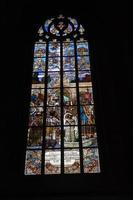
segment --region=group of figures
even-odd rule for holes
[[[100,172],[100,167],[99,160],[98,149],[96,148],[86,148],[88,149],[83,149],[83,159],[84,173],[96,173]],[[44,170],[45,174],[60,174],[61,172],[61,151],[59,150],[47,150],[45,154],[45,161]],[[76,173],[80,173],[80,159],[79,150],[77,149],[71,150],[69,149],[64,151],[64,173],[68,174],[71,173],[71,174]],[[25,173],[25,174],[32,175],[37,174],[41,174],[41,155],[42,155],[40,150],[28,150],[26,154]]]

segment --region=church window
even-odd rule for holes
[[[95,119],[95,115],[91,74],[91,67],[90,60],[89,45],[85,35],[85,30],[83,26],[79,24],[77,20],[70,17],[66,17],[60,14],[58,17],[48,19],[39,29],[37,35],[34,48],[34,56],[32,76],[31,95],[29,114],[29,119],[27,135],[27,141],[25,161],[25,175],[41,175],[68,174],[91,173],[100,173],[99,155],[97,139],[97,133]]]

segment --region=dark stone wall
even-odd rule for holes
[[[2,52],[0,68],[1,94],[1,137],[0,141],[1,157],[1,195],[7,195],[11,196],[16,195],[25,197],[30,196],[38,197],[38,195],[48,198],[57,197],[61,195],[61,198],[77,199],[102,198],[114,199],[118,197],[127,199],[128,195],[130,196],[131,192],[132,168],[131,164],[132,158],[132,115],[131,108],[132,102],[131,98],[132,90],[132,38],[132,16],[130,12],[130,6],[122,9],[112,6],[92,5],[90,2],[76,3],[76,7],[67,1],[61,3],[55,2],[51,7],[52,2],[36,1],[38,2],[28,1],[1,1],[1,48]],[[34,39],[38,28],[47,18],[61,13],[68,16],[77,17],[86,28],[91,49],[91,62],[93,66],[93,71],[94,93],[96,108],[96,118],[97,122],[99,146],[101,161],[101,174],[97,175],[93,174],[81,176],[77,175],[37,177],[24,177],[23,173],[25,150],[26,134],[26,130],[28,115],[28,110],[30,95],[30,85],[32,69]]]

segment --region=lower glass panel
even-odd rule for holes
[[[86,148],[88,149],[83,149],[83,159],[84,173],[100,173],[100,170],[99,157],[98,149],[96,148]]]
[[[64,173],[69,174],[67,173],[71,174],[76,173],[80,173],[80,160],[79,149],[66,149],[68,150],[64,150]]]
[[[78,126],[64,126],[64,147],[69,147],[67,148],[72,147],[79,147],[79,139]]]
[[[33,151],[28,150],[26,151],[26,155],[25,170],[25,175],[40,175],[41,173],[41,152],[42,154],[41,150],[31,150]]]
[[[56,127],[50,126],[52,127],[46,127],[46,131],[45,142],[45,148],[60,148],[61,146],[61,127]]]
[[[59,150],[46,150],[45,153],[45,174],[60,174],[61,172],[61,151]]]
[[[94,147],[95,146],[96,148],[97,144],[97,138],[96,127],[94,126],[82,126],[81,129],[82,139],[82,143],[83,147]]]

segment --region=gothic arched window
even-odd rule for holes
[[[95,120],[93,94],[91,76],[91,71],[88,42],[85,38],[85,31],[82,25],[79,24],[76,19],[60,15],[56,18],[49,18],[39,29],[34,49],[34,60],[32,78],[31,96],[28,131],[27,136],[27,141],[25,167],[25,175],[56,174],[94,173],[100,173],[99,157],[97,141],[97,137]]]

